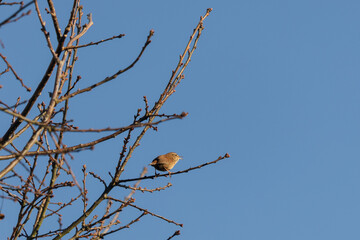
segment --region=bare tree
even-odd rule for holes
[[[170,173],[151,175],[146,175],[147,169],[143,169],[141,176],[128,179],[121,177],[128,163],[143,137],[149,129],[157,130],[157,125],[172,120],[185,118],[188,113],[168,114],[160,113],[160,110],[184,77],[184,72],[195,50],[203,29],[203,23],[213,9],[208,9],[193,31],[176,65],[166,86],[154,104],[149,104],[147,98],[143,96],[144,110],[140,108],[135,111],[131,124],[127,126],[98,129],[83,129],[72,124],[68,117],[68,111],[70,107],[70,100],[76,101],[76,96],[96,90],[100,86],[115,79],[132,68],[139,61],[151,42],[154,31],[150,30],[143,46],[131,64],[87,87],[75,90],[81,80],[81,76],[73,76],[79,48],[86,48],[124,37],[126,35],[121,34],[80,45],[79,40],[93,25],[92,15],[88,14],[85,22],[83,16],[84,7],[80,4],[80,0],[74,0],[65,26],[60,26],[59,18],[65,18],[57,15],[53,1],[49,0],[41,2],[42,6],[36,0],[27,2],[0,2],[0,6],[11,8],[13,12],[0,21],[0,27],[8,26],[30,15],[37,16],[48,48],[52,55],[52,59],[34,91],[29,88],[6,57],[1,53],[0,77],[14,78],[19,81],[19,87],[33,93],[30,98],[22,101],[19,90],[8,95],[19,97],[8,102],[0,101],[0,110],[9,116],[10,125],[0,127],[4,134],[0,140],[1,157],[0,184],[3,199],[18,203],[17,220],[8,239],[26,238],[31,239],[63,239],[79,239],[83,238],[100,239],[129,227],[148,215],[181,227],[181,224],[150,211],[136,204],[132,194],[136,192],[153,192],[168,189],[171,184],[151,189],[141,187],[140,182],[144,180],[155,180],[162,177],[168,177]],[[82,170],[83,174],[76,176],[68,159],[76,159],[74,152],[93,149],[96,145],[121,135],[125,136],[119,159],[114,162],[114,168],[109,169],[109,176],[102,176],[98,173],[88,171],[85,164]],[[99,132],[107,135],[70,146],[64,142],[64,134],[85,134],[91,132]],[[118,218],[125,208],[137,209],[141,213],[125,224],[120,223]],[[213,164],[230,156],[226,154],[211,161],[195,167],[171,173],[171,177]],[[48,103],[40,102],[39,97],[48,85],[52,87]],[[87,195],[100,185],[103,189],[93,202],[89,200]],[[75,204],[81,205],[82,209],[68,216],[64,210]],[[123,199],[119,198],[112,192],[116,189],[131,192]],[[88,177],[94,178],[98,183],[87,185]],[[169,239],[179,235],[181,231],[176,231]],[[0,219],[6,222],[6,216],[1,213]],[[63,225],[63,218],[72,224]],[[106,207],[104,211],[98,208],[101,204]],[[35,14],[31,15],[31,9],[35,9]],[[50,34],[57,37],[51,39]],[[68,191],[69,187],[75,191]]]

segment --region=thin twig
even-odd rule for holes
[[[29,93],[31,90],[31,88],[27,87],[23,82],[22,78],[20,78],[13,68],[11,64],[7,61],[5,56],[0,53],[0,56],[6,64],[7,66],[12,72],[17,80],[19,80],[23,88],[24,87]]]
[[[227,152],[224,156],[221,156],[216,159],[216,160],[209,162],[193,167],[183,170],[172,173],[171,172],[171,176],[184,173],[201,168],[205,166],[217,163],[217,162],[227,158],[230,158],[230,156]],[[153,179],[159,177],[166,177],[170,175],[169,173],[165,174],[159,174],[148,176],[141,178],[125,179],[117,181],[120,183],[134,181],[149,179]]]
[[[107,41],[109,41],[117,38],[121,38],[125,36],[125,34],[121,34],[105,39],[95,42],[91,42],[87,44],[75,46],[68,46],[63,48],[63,50],[73,49],[77,49],[90,46],[97,45]]]
[[[41,30],[43,32],[48,45],[48,47],[54,58],[55,59],[56,59],[57,64],[60,64],[60,60],[57,54],[56,54],[51,42],[50,38],[50,34],[46,31],[45,23],[42,18],[40,10],[38,4],[37,0],[35,0],[35,7],[37,14],[39,20],[42,27]]]
[[[0,25],[0,29],[1,27],[1,26],[8,23],[12,21],[11,19],[15,18],[17,15],[18,14],[22,11],[28,7],[35,2],[33,1],[35,0],[31,1],[28,3],[22,6],[14,13],[6,19],[1,22]]]
[[[176,230],[178,231],[175,231],[173,235],[168,238],[167,240],[169,240],[176,236],[180,235],[180,230]]]
[[[149,214],[153,216],[161,219],[168,222],[169,223],[171,223],[181,227],[183,227],[183,224],[175,222],[176,221],[171,220],[157,214],[151,212],[146,209],[142,208],[130,203],[128,203],[129,206],[133,206],[132,207],[144,212],[145,213]],[[114,201],[119,202],[125,203],[125,201],[118,199],[113,198],[108,196],[107,199],[110,199]]]
[[[78,33],[75,37],[71,39],[67,45],[67,47],[73,46],[72,45],[72,44],[83,36],[90,28],[93,24],[92,18],[92,14],[91,13],[87,15],[88,21],[88,23],[84,25],[80,33]]]
[[[139,123],[130,125],[126,127],[124,127],[114,133],[98,139],[94,141],[82,144],[80,144],[70,147],[50,150],[38,152],[27,152],[23,155],[26,156],[34,156],[45,155],[63,153],[67,153],[81,150],[82,149],[89,148],[94,146],[109,139],[114,138],[120,134],[126,131],[131,129],[136,128],[152,125],[156,125],[163,122],[175,119],[180,119],[184,117],[184,115],[178,115],[176,116],[171,118],[163,119],[159,121],[151,123]],[[10,154],[12,155],[0,156],[0,161],[3,160],[7,160],[16,157],[20,156],[16,154]]]
[[[103,80],[86,88],[82,89],[79,90],[73,93],[65,95],[57,100],[58,103],[82,93],[90,91],[95,88],[118,77],[121,74],[127,71],[133,67],[139,60],[147,47],[151,42],[151,40],[150,40],[154,33],[154,32],[155,31],[151,30],[143,47],[136,59],[127,67],[124,69],[122,69],[117,72],[111,76],[109,77],[107,77]]]
[[[54,27],[57,37],[58,41],[60,39],[61,35],[61,31],[60,27],[56,14],[54,5],[52,0],[47,0],[50,10],[50,12],[49,12],[51,16],[53,21]]]
[[[109,232],[100,234],[100,239],[101,239],[105,236],[116,232],[126,228],[130,228],[131,225],[139,221],[143,216],[147,215],[147,213],[143,212],[142,214],[124,226],[122,226],[117,229],[110,231]]]
[[[165,189],[170,187],[173,185],[170,183],[169,182],[166,186],[153,189],[141,188],[142,187],[135,188],[130,186],[119,184],[117,185],[120,187],[122,187],[126,189],[130,189],[139,191],[144,192],[149,192],[153,193],[154,191],[158,191],[165,190]]]

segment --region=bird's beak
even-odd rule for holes
[[[183,157],[181,156],[179,156],[179,159],[183,159]]]

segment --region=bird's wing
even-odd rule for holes
[[[156,165],[158,162],[158,158],[156,158],[149,164],[152,165]]]

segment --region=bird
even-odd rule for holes
[[[176,153],[174,152],[170,152],[168,153],[157,157],[149,164],[155,168],[155,176],[156,174],[156,170],[162,171],[166,171],[168,172],[170,177],[171,177],[171,173],[170,171],[180,159],[182,159],[183,158]]]

